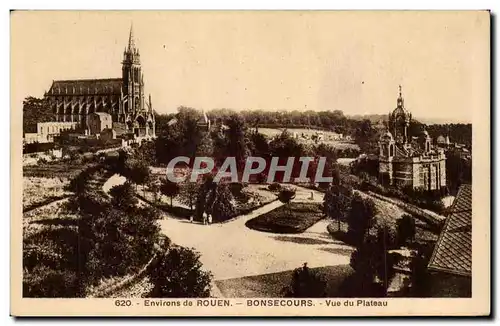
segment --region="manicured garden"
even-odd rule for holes
[[[324,217],[322,211],[320,204],[316,203],[291,203],[279,207],[267,213],[250,220],[245,225],[252,229],[265,232],[280,233],[301,233],[316,223]]]
[[[205,196],[209,201],[211,197],[204,192],[201,183],[186,182],[179,184],[174,184],[163,178],[155,176],[149,180],[147,185],[139,186],[136,196],[140,199],[170,214],[174,217],[184,219],[188,219],[193,215],[196,222],[196,206],[200,197],[198,196]],[[277,195],[263,186],[233,183],[231,184],[221,184],[214,187],[216,193],[226,189],[223,193],[226,199],[225,208],[226,212],[220,216],[214,215],[214,223],[227,221],[242,215],[247,214],[265,205],[277,200]],[[218,201],[211,199],[218,207]],[[208,208],[212,204],[205,204]]]

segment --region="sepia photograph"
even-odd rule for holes
[[[16,313],[46,314],[68,306],[76,298],[102,306],[96,310],[139,315],[338,315],[336,308],[350,314],[404,314],[415,301],[415,313],[425,314],[489,312],[490,161],[490,12],[481,11],[11,11],[11,183],[12,281],[11,294]],[[25,302],[40,302],[41,306],[31,307]],[[437,299],[431,305],[418,299]],[[454,307],[451,299],[462,299]]]

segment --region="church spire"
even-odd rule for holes
[[[404,107],[404,100],[402,96],[402,87],[403,86],[399,85],[399,95],[397,101],[397,107],[405,108]]]
[[[135,50],[135,42],[133,32],[133,24],[131,24],[129,36],[128,51],[130,52],[134,52]]]

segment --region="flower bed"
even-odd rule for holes
[[[323,218],[322,210],[318,203],[290,203],[288,208],[288,205],[281,206],[269,212],[252,219],[248,221],[245,225],[250,228],[260,231],[276,233],[301,233],[316,223]]]

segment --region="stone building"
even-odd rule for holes
[[[446,158],[443,149],[439,148],[433,146],[431,138],[426,130],[422,130],[422,133],[416,137],[412,137],[413,135],[408,135],[408,130],[412,117],[411,113],[405,108],[400,85],[399,90],[399,96],[397,100],[397,106],[389,116],[388,129],[381,136],[379,142],[379,176],[380,180],[383,184],[425,190],[440,190],[446,186]]]
[[[100,134],[104,129],[111,129],[112,127],[112,117],[109,113],[101,112],[95,112],[88,114],[87,119],[88,119],[87,123],[89,132],[92,135]]]
[[[101,112],[109,114],[112,119],[113,128],[125,129],[129,133],[133,133],[136,137],[147,138],[155,138],[155,119],[151,101],[151,95],[146,99],[144,77],[142,71],[139,50],[136,46],[132,28],[130,30],[128,46],[124,49],[122,65],[122,74],[121,78],[99,79],[57,80],[53,82],[50,88],[45,95],[54,114],[56,122],[76,122],[80,128],[89,131],[88,119],[90,114]]]
[[[24,142],[30,144],[28,143],[33,143],[37,142],[40,143],[44,143],[53,142],[55,137],[60,135],[61,131],[72,129],[73,130],[77,127],[77,123],[73,122],[38,122],[37,125],[37,133],[26,133],[24,136]]]

